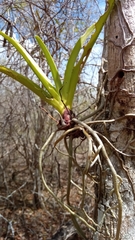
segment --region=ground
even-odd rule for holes
[[[65,240],[70,240],[75,239],[81,240],[82,238],[78,236],[75,229],[72,224],[69,213],[62,210],[62,209],[45,189],[42,189],[42,194],[44,202],[44,208],[37,207],[33,199],[34,195],[33,187],[34,181],[30,175],[29,169],[27,167],[25,162],[18,159],[18,161],[10,163],[6,165],[5,172],[6,176],[5,177],[3,171],[1,171],[0,180],[0,229],[1,227],[0,236],[0,240],[8,239],[19,240],[27,239],[32,240],[48,240],[52,239]],[[67,168],[67,159],[63,160],[62,158],[56,163],[54,160],[52,163],[48,162],[44,166],[44,173],[46,177],[48,183],[51,188],[59,198],[66,202],[67,177],[68,173]],[[73,179],[75,183],[81,186],[82,182],[81,169],[84,165],[86,160],[85,157],[86,154],[77,154],[77,161],[80,167],[81,168],[73,167]],[[85,201],[86,201],[85,205],[87,213],[91,216],[93,214],[93,210],[94,198],[90,197],[93,195],[93,182],[91,177],[87,177],[87,184],[86,188],[88,189],[90,194],[86,197]],[[81,201],[81,195],[80,191],[76,187],[72,185],[70,195],[70,200],[73,207],[78,207]],[[89,230],[86,230],[88,238],[90,239],[91,234]],[[84,230],[87,227],[83,226]]]

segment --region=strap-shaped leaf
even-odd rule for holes
[[[68,85],[68,96],[63,91],[66,101],[65,99],[65,104],[70,108],[72,107],[72,103],[74,95],[76,88],[76,86],[78,82],[78,78],[83,68],[90,53],[92,48],[98,37],[107,19],[113,8],[115,1],[116,0],[108,0],[108,8],[107,10],[99,19],[94,25],[94,28],[95,30],[86,46],[83,47],[83,51],[79,61],[78,62],[73,68],[71,74],[70,72],[70,77]],[[70,62],[70,59],[69,60]]]
[[[63,104],[60,100],[59,103],[56,99],[52,98],[52,97],[48,92],[41,88],[35,83],[28,78],[24,76],[23,75],[16,72],[17,71],[12,70],[9,68],[3,67],[5,66],[0,66],[0,72],[1,72],[14,79],[25,86],[38,96],[43,100],[54,107],[56,109],[61,113],[62,113],[63,109]]]
[[[57,91],[58,93],[62,85],[61,82],[58,70],[52,56],[51,55],[47,47],[39,36],[35,36],[36,39],[46,58],[52,74],[55,84]]]
[[[72,51],[68,61],[65,73],[63,87],[61,91],[63,99],[67,99],[69,92],[71,78],[73,69],[79,53],[84,44],[84,43],[90,34],[94,31],[95,27],[94,23],[93,25],[89,27],[86,31],[79,39],[75,45]]]
[[[42,83],[46,89],[50,94],[53,97],[57,99],[59,98],[59,95],[57,93],[55,88],[54,88],[50,82],[50,81],[42,70],[34,60],[24,48],[14,39],[5,34],[1,31],[0,30],[0,35],[1,35],[11,43],[22,56],[33,71],[38,78]]]
[[[1,72],[14,79],[19,82],[25,86],[41,98],[41,99],[46,98],[51,98],[51,97],[48,92],[45,91],[41,88],[35,83],[33,81],[26,77],[21,74],[20,74],[15,71],[10,69],[11,68],[7,68],[4,66],[0,66],[0,72]]]

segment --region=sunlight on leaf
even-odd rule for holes
[[[64,82],[63,88],[65,88],[63,91],[63,99],[65,100],[65,104],[71,108],[72,108],[72,104],[76,88],[79,78],[79,76],[90,54],[91,50],[99,35],[104,25],[114,6],[115,0],[108,0],[108,4],[109,4],[108,8],[106,11],[99,19],[96,23],[92,25],[93,29],[95,30],[93,34],[93,31],[90,39],[86,45],[83,48],[82,57],[81,55],[80,59],[76,65],[75,64],[75,57],[73,62],[72,55],[71,53],[67,66],[68,70],[66,69],[65,77]],[[82,44],[82,37],[85,36],[86,32],[78,41],[74,48],[72,52],[73,52],[76,46],[77,49],[76,54],[78,53],[80,49]],[[75,65],[70,68],[68,67],[71,63]],[[67,90],[66,88],[67,85]],[[80,45],[79,43],[80,41]]]

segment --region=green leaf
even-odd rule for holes
[[[0,35],[1,35],[11,43],[22,56],[33,71],[36,75],[38,78],[42,83],[46,89],[50,94],[53,97],[57,99],[59,99],[59,95],[56,90],[52,85],[50,82],[50,81],[47,77],[42,70],[34,60],[24,48],[14,39],[5,34],[1,31],[0,30]]]
[[[4,66],[0,66],[0,72],[4,73],[5,74],[19,82],[25,86],[41,98],[41,99],[46,98],[51,98],[51,97],[48,92],[45,91],[41,88],[35,83],[28,78],[24,76],[23,75],[16,72],[16,71],[9,69],[11,68],[7,68]]]
[[[57,91],[58,93],[62,85],[61,82],[57,67],[56,66],[54,61],[48,49],[44,43],[39,36],[35,36],[36,39],[46,58],[49,66],[52,73],[52,74],[55,84]]]
[[[0,71],[6,74],[21,83],[47,102],[60,112],[62,115],[65,105],[70,109],[72,108],[72,104],[76,88],[78,82],[79,76],[88,58],[92,48],[98,37],[104,25],[106,20],[114,6],[115,0],[108,0],[108,9],[100,18],[96,23],[89,27],[86,31],[80,38],[75,45],[72,51],[67,64],[64,79],[63,85],[62,85],[58,71],[54,61],[49,51],[43,42],[37,35],[36,39],[46,58],[51,71],[55,84],[55,88],[47,77],[42,70],[34,60],[28,53],[18,42],[7,35],[0,31],[0,35],[1,35],[11,43],[22,56],[38,78],[42,83],[45,89],[45,90],[42,89],[36,84],[26,77],[10,69],[6,68],[2,66],[0,67]],[[84,44],[87,39],[86,46]],[[90,39],[87,38],[91,35]],[[64,100],[64,105],[63,103]]]
[[[1,72],[14,79],[25,86],[38,96],[43,100],[54,107],[56,109],[62,114],[63,110],[63,104],[61,101],[57,101],[54,97],[53,99],[52,97],[48,92],[41,88],[35,83],[28,78],[20,74],[15,71],[10,69],[3,66],[0,66],[0,72]]]
[[[79,76],[88,58],[92,48],[98,37],[106,21],[114,6],[115,0],[108,0],[108,3],[109,5],[107,10],[99,19],[93,26],[92,24],[92,29],[94,29],[95,30],[87,44],[83,47],[83,51],[81,56],[80,59],[76,65],[72,66],[71,70],[71,72],[69,67],[68,68],[66,72],[66,77],[64,81],[65,86],[63,86],[64,90],[63,91],[63,98],[66,106],[67,105],[70,109],[72,108],[72,104],[76,88],[78,82]],[[82,38],[86,39],[86,33],[83,35],[82,35],[75,46],[76,48],[76,50],[73,49],[75,53],[75,57],[76,56],[79,49],[82,45]],[[72,58],[69,58],[68,65],[69,66],[71,65],[75,63],[73,60],[73,56]],[[89,35],[92,31],[89,31]],[[66,87],[67,85],[67,89]]]
[[[70,83],[73,69],[74,69],[74,66],[77,58],[80,51],[83,46],[84,43],[88,37],[93,31],[95,27],[94,23],[93,25],[89,27],[86,31],[80,38],[75,45],[72,51],[68,61],[65,73],[63,87],[61,91],[62,96],[64,101],[68,98],[69,94]]]

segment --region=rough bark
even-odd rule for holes
[[[122,199],[122,224],[119,238],[116,237],[116,233],[118,221],[118,215],[117,208],[113,208],[117,201],[115,194],[112,194],[113,184],[111,173],[109,171],[105,162],[103,167],[106,175],[104,177],[102,171],[102,177],[100,185],[100,192],[97,215],[98,223],[102,218],[105,211],[112,206],[112,211],[108,212],[104,221],[104,228],[102,228],[102,234],[96,234],[94,239],[108,239],[106,240],[115,239],[127,240],[135,239],[135,184],[134,180],[135,172],[135,115],[135,45],[135,0],[118,0],[106,26],[106,31],[104,51],[103,57],[106,58],[108,67],[108,82],[106,90],[106,95],[105,112],[104,119],[117,119],[121,117],[122,118],[111,123],[107,123],[106,126],[107,137],[114,146],[122,152],[133,156],[128,157],[115,151],[107,144],[105,145],[108,151],[110,159],[118,175],[123,179],[120,188],[120,192]]]

